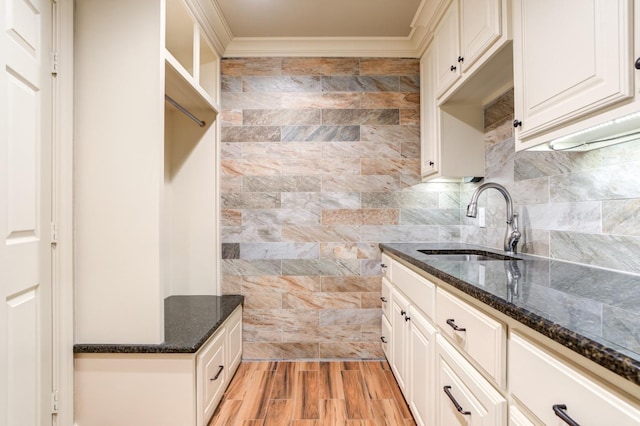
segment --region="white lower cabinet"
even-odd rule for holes
[[[434,326],[411,305],[409,311],[409,328],[407,372],[408,402],[416,423],[421,426],[433,424],[433,369],[434,349],[436,330]]]
[[[390,334],[387,345],[383,342],[383,347],[395,376],[417,424],[423,426],[433,424],[433,372],[434,342],[436,329],[430,320],[435,300],[435,286],[414,272],[392,260],[390,266],[394,274],[393,282],[382,279],[383,296],[389,305],[387,310],[383,300],[383,337],[389,330]],[[414,295],[410,300],[408,294]]]
[[[212,415],[224,389],[224,384],[228,383],[227,373],[225,370],[226,363],[225,344],[225,333],[221,333],[211,340],[196,358],[197,368],[198,401],[197,405],[198,425],[204,424],[204,419],[208,419]]]
[[[511,418],[515,418],[514,424],[531,424],[562,425],[566,424],[597,425],[636,426],[640,424],[640,410],[632,406],[580,372],[563,362],[539,345],[516,333],[512,333],[509,342],[509,381],[512,398]],[[525,411],[520,409],[516,404],[522,404],[531,415],[525,415]],[[518,420],[523,417],[527,418],[530,423]]]
[[[439,334],[436,338],[436,391],[435,398],[436,424],[449,426],[458,425],[486,425],[499,426],[507,424],[507,401],[459,352]]]
[[[242,348],[242,309],[237,309],[226,321],[225,323],[201,349],[196,357],[196,368],[197,372],[196,381],[198,390],[197,395],[197,425],[205,425],[212,415],[241,360]]]
[[[406,400],[407,390],[406,382],[407,376],[407,358],[408,336],[408,328],[405,320],[409,307],[407,299],[398,292],[394,290],[392,294],[391,316],[390,320],[392,333],[391,367],[401,390],[405,395]]]
[[[143,425],[166,426],[203,426],[207,424],[239,364],[242,351],[242,307],[239,306],[196,353],[79,353],[75,355],[74,364],[75,408],[74,418],[76,426],[136,426]]]
[[[406,298],[394,289],[392,297],[392,370],[416,421],[418,425],[432,425],[433,377],[433,356],[434,338],[436,330],[421,312],[409,304]]]
[[[387,345],[383,347],[398,383],[418,425],[542,426],[591,425],[640,426],[640,392],[623,391],[604,380],[600,381],[571,364],[571,360],[546,349],[544,345],[549,339],[532,331],[524,337],[522,323],[492,310],[480,302],[458,295],[455,289],[430,275],[423,277],[403,264],[387,256],[386,261],[393,274],[390,280],[383,279],[383,291],[390,293],[390,307],[383,312],[383,335],[390,334]]]

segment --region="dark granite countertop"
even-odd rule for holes
[[[193,295],[191,296],[171,296],[166,298],[164,302],[165,330],[165,341],[160,344],[74,344],[74,353],[195,353],[244,300],[244,296],[234,295],[215,296],[207,295]]]
[[[439,260],[436,256],[419,253],[418,249],[440,250],[451,249],[473,249],[497,254],[502,251],[465,244],[445,244],[394,243],[380,245],[383,251],[394,255],[455,287],[460,290],[632,382],[640,386],[640,276],[621,273],[539,257],[517,254],[521,260],[471,261]]]

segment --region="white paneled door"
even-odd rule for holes
[[[0,426],[28,426],[52,424],[51,402],[52,384],[51,247],[52,175],[51,171],[52,119],[52,80],[51,57],[53,1],[49,0],[0,0],[0,20],[3,24],[0,42]]]

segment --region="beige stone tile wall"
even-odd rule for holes
[[[299,58],[251,58],[222,60],[222,159],[221,163],[223,267],[223,293],[240,293],[246,296],[244,323],[244,354],[247,359],[312,358],[381,358],[380,335],[381,320],[380,299],[379,241],[434,241],[459,237],[459,185],[420,185],[419,112],[419,61],[415,59]]]

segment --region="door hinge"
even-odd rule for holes
[[[51,245],[53,246],[57,245],[58,241],[57,240],[57,224],[52,222],[51,225]]]
[[[58,56],[56,52],[51,52],[50,56],[51,66],[51,73],[53,77],[57,76],[58,72]]]
[[[58,391],[56,390],[52,392],[51,397],[52,395],[51,404],[51,410],[53,415],[58,414]]]

